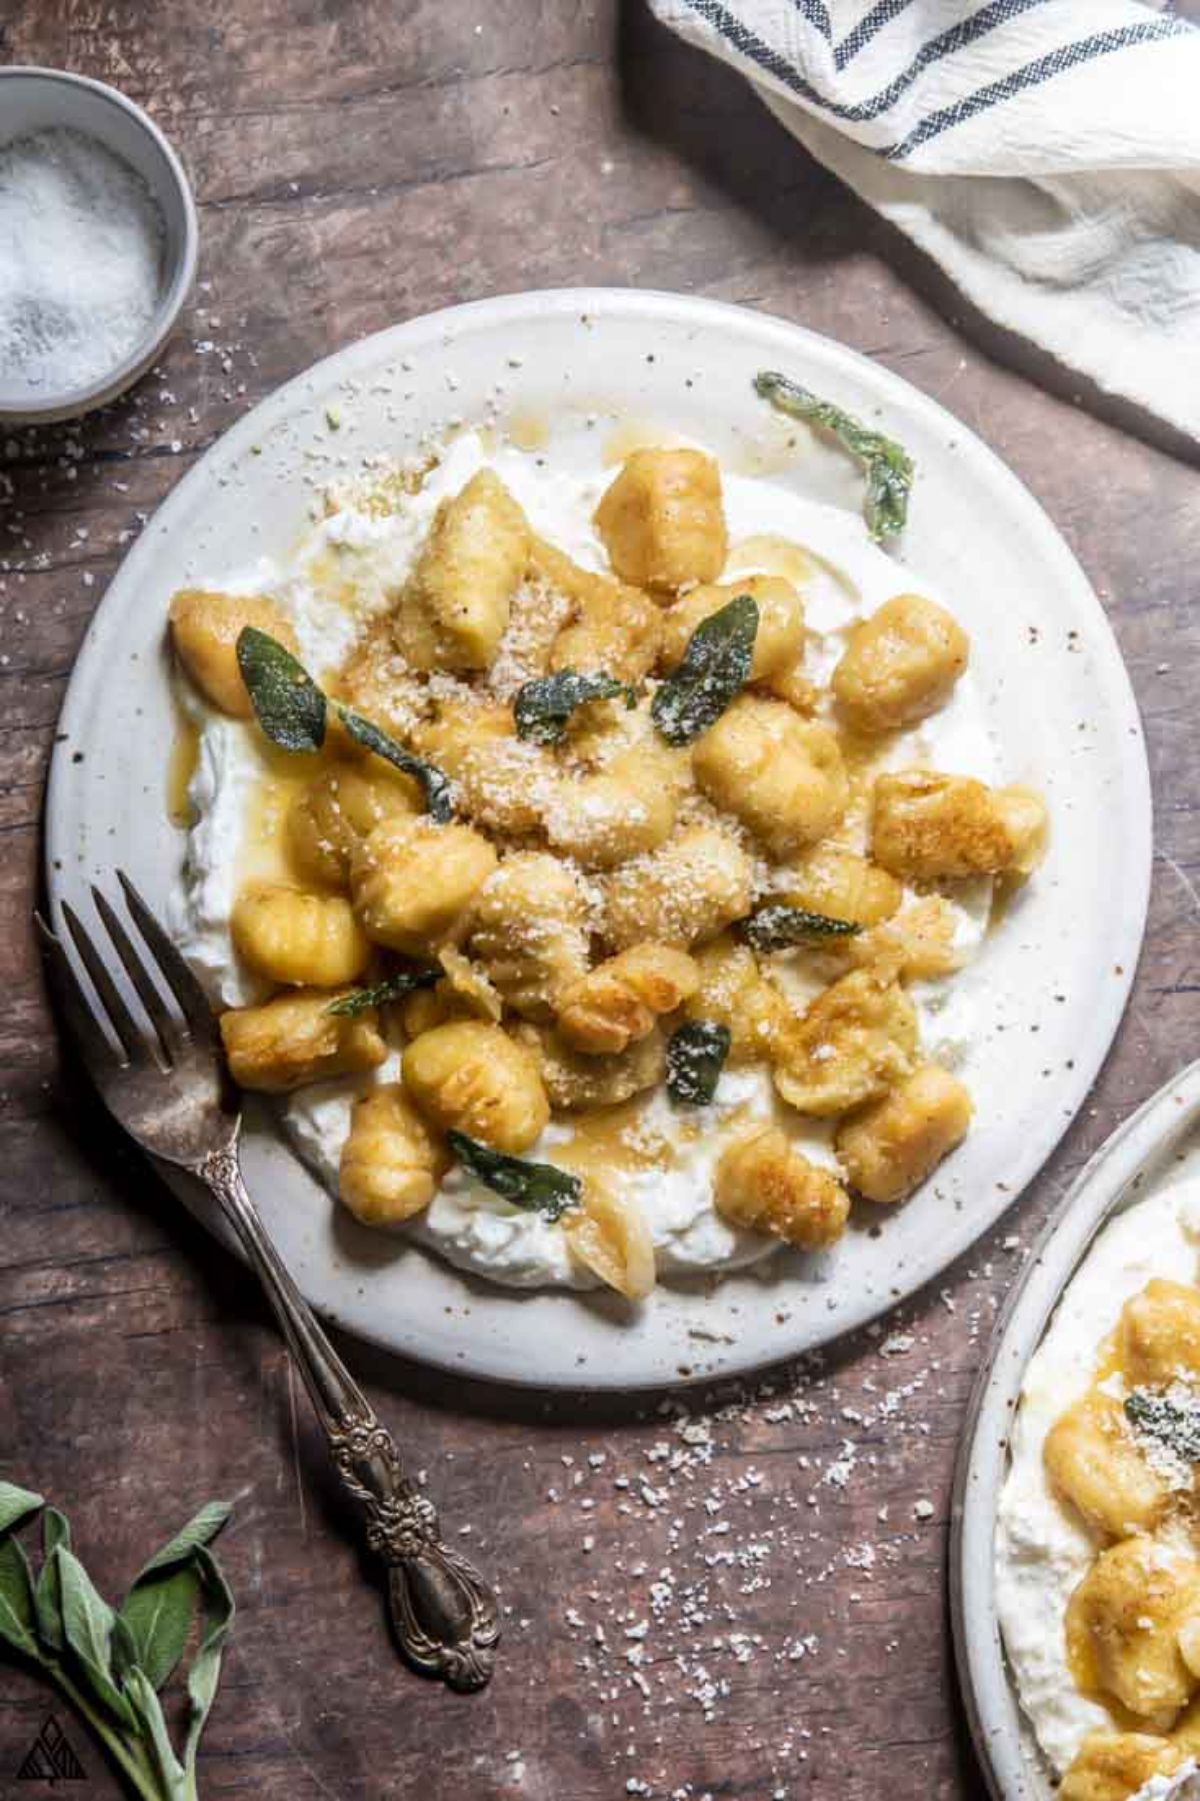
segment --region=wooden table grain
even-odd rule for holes
[[[114,82],[151,111],[185,155],[198,191],[204,250],[197,299],[162,364],[126,402],[75,426],[0,436],[0,952],[4,1226],[0,1238],[0,1455],[5,1473],[49,1494],[71,1514],[88,1562],[113,1591],[201,1498],[235,1496],[238,1510],[222,1547],[240,1611],[201,1765],[203,1795],[278,1801],[402,1797],[606,1801],[629,1794],[729,1801],[913,1801],[980,1794],[953,1693],[944,1567],[950,1470],[970,1382],[1031,1233],[1089,1154],[1124,1115],[1194,1054],[1200,743],[1196,706],[1200,513],[1194,469],[1135,439],[989,357],[919,258],[796,148],[735,77],[668,39],[634,0],[224,0],[0,0],[0,61],[59,65]],[[506,1636],[496,1681],[484,1696],[457,1699],[404,1673],[390,1647],[375,1579],[346,1525],[275,1332],[248,1277],[179,1211],[60,1061],[31,938],[44,773],[71,661],[108,578],[152,510],[215,436],[282,380],[361,334],[444,304],[523,287],[623,283],[701,292],[796,319],[868,352],[947,405],[996,448],[1043,501],[1105,600],[1143,708],[1155,784],[1157,848],[1149,935],[1128,1017],[1094,1092],[1045,1174],[989,1240],[897,1322],[705,1411],[541,1402],[397,1368],[352,1344],[347,1352],[469,1547],[502,1585]],[[0,1666],[0,1795],[49,1709],[43,1689]],[[62,1715],[97,1797],[119,1792],[86,1734]]]

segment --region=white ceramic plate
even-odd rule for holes
[[[246,1178],[286,1259],[312,1302],[354,1332],[441,1367],[528,1384],[618,1389],[743,1372],[820,1344],[877,1316],[944,1268],[994,1222],[1041,1166],[1083,1101],[1118,1025],[1138,955],[1148,894],[1151,814],[1143,741],[1130,685],[1099,603],[1061,538],[1020,482],[957,420],[885,369],[788,323],[712,302],[638,291],[566,290],[479,302],[396,327],[333,356],[262,403],[213,448],[160,509],[112,583],[82,648],[64,709],[47,802],[47,851],[52,909],[122,865],[160,911],[182,860],[183,838],[166,822],[165,763],[174,732],[162,625],[171,591],[292,546],[318,486],[374,454],[406,454],[456,420],[531,421],[576,446],[589,431],[599,447],[616,426],[682,433],[708,443],[727,465],[795,484],[805,493],[857,508],[861,485],[849,461],[773,415],[752,392],[755,371],[779,367],[902,439],[919,465],[904,558],[950,600],[971,635],[973,663],[1008,778],[1044,789],[1054,825],[1049,860],[962,979],[977,987],[982,1028],[968,1071],[978,1117],[966,1144],[912,1203],[850,1233],[832,1256],[814,1261],[786,1252],[755,1273],[660,1290],[635,1317],[615,1296],[508,1292],[472,1280],[404,1241],[359,1229],[304,1171],[264,1118],[253,1119],[245,1145]]]
[[[958,1672],[975,1745],[995,1801],[1052,1801],[1057,1787],[1022,1714],[1004,1654],[997,1620],[994,1557],[998,1503],[1008,1468],[1008,1438],[1028,1364],[1042,1340],[1058,1302],[1102,1227],[1119,1213],[1153,1196],[1159,1172],[1168,1172],[1172,1186],[1200,1171],[1200,1065],[1197,1061],[1163,1087],[1106,1141],[1054,1212],[1001,1316],[988,1360],[976,1383],[960,1447],[952,1511],[951,1606]]]

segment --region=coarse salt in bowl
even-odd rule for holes
[[[146,114],[117,90],[88,78],[55,70],[0,66],[0,424],[45,423],[78,416],[118,397],[151,366],[172,332],[194,282],[198,242],[196,210],[187,178],[176,152]]]

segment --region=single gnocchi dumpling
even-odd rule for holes
[[[793,1147],[781,1128],[769,1126],[734,1141],[720,1156],[714,1179],[713,1196],[717,1212],[732,1224],[780,1239],[807,1251],[827,1248],[841,1238],[850,1211],[850,1198],[833,1173],[812,1163]]]
[[[405,1093],[402,1083],[387,1083],[359,1098],[353,1106],[349,1133],[341,1154],[339,1173],[339,1194],[346,1207],[365,1225],[386,1227],[403,1223],[423,1211],[432,1200],[450,1161],[445,1149]]]
[[[874,969],[881,976],[909,981],[934,980],[947,976],[962,966],[968,953],[960,938],[960,916],[946,897],[936,893],[910,898],[895,915],[855,936],[834,941],[832,946],[844,960],[858,967]]]
[[[402,1055],[402,1077],[408,1093],[426,1118],[443,1130],[456,1129],[501,1151],[518,1154],[535,1143],[548,1122],[550,1107],[535,1057],[499,1027],[475,1019],[440,1025],[409,1042]]]
[[[1161,1519],[1170,1497],[1168,1487],[1142,1454],[1121,1405],[1116,1398],[1095,1388],[1068,1408],[1053,1424],[1042,1449],[1048,1479],[1061,1497],[1076,1508],[1091,1529],[1105,1538],[1121,1538],[1152,1531]]]
[[[633,947],[603,962],[561,993],[556,1004],[559,1030],[568,1043],[579,1050],[596,1054],[618,1054],[653,1031],[659,1018],[676,1010],[695,992],[700,978],[695,962],[684,952],[667,945],[648,942]]]
[[[570,610],[550,649],[549,662],[551,669],[606,673],[624,682],[637,682],[650,672],[658,659],[662,632],[662,613],[653,600],[640,589],[582,568],[546,541],[535,538],[530,557],[530,574],[569,603]]]
[[[757,603],[759,614],[750,670],[750,681],[761,681],[796,671],[804,651],[804,610],[799,594],[789,582],[778,576],[755,575],[722,584],[707,584],[693,589],[668,608],[662,616],[663,645],[661,658],[667,670],[674,669],[681,660],[694,631],[706,619],[740,596],[748,593]]]
[[[241,1088],[281,1094],[310,1083],[376,1068],[387,1058],[387,1046],[379,1031],[377,1014],[370,1008],[352,1016],[332,1014],[329,1006],[341,997],[338,991],[300,992],[276,997],[263,1005],[225,1011],[218,1021],[231,1076]]]
[[[1035,868],[1044,850],[1047,825],[1046,809],[1038,797],[1023,788],[991,789],[977,779],[925,770],[909,770],[877,776],[874,786],[871,823],[871,855],[878,864],[902,879],[933,881],[1012,871],[1025,875]]]
[[[1066,1639],[1073,1667],[1090,1677],[1088,1684],[1115,1698],[1154,1730],[1165,1732],[1196,1689],[1198,1678],[1182,1657],[1178,1642],[1180,1630],[1200,1609],[1200,1563],[1167,1541],[1141,1534],[1125,1539],[1101,1552],[1070,1598],[1066,1616]]]
[[[743,694],[699,740],[692,751],[693,772],[701,789],[714,804],[734,814],[776,858],[785,858],[823,837],[842,820],[850,791],[836,735],[823,726],[803,720],[785,702]]]
[[[555,1109],[566,1111],[614,1107],[659,1084],[665,1074],[666,1044],[662,1033],[657,1027],[642,1039],[633,1041],[624,1052],[612,1055],[599,1055],[576,1051],[556,1029],[524,1023],[515,1027],[515,1035],[536,1059],[549,1099]]]
[[[294,800],[287,815],[288,847],[292,860],[303,875],[333,887],[347,886],[352,858],[371,831],[385,820],[420,813],[423,805],[416,782],[376,760],[375,765],[338,762],[320,772]]]
[[[587,907],[580,881],[570,866],[545,852],[515,852],[504,858],[477,895],[470,918],[469,947],[508,1006],[529,1019],[551,1019],[558,994],[585,974],[588,967]]]
[[[685,1007],[689,1018],[725,1026],[730,1032],[729,1064],[734,1065],[770,1060],[794,1017],[784,998],[761,969],[752,950],[725,932],[694,952],[700,986]]]
[[[614,754],[604,767],[589,774],[563,770],[544,812],[544,827],[551,846],[589,870],[608,870],[654,851],[666,843],[675,826],[682,784],[678,754],[666,747],[638,745]]]
[[[254,711],[237,662],[236,645],[241,632],[248,625],[267,633],[297,654],[298,644],[291,624],[271,597],[263,595],[243,595],[193,588],[177,590],[170,603],[169,616],[173,646],[184,668],[204,697],[221,711],[235,718],[249,719]]]
[[[601,498],[594,521],[616,574],[624,581],[646,589],[675,590],[695,582],[712,582],[719,576],[728,552],[720,472],[715,460],[701,451],[686,449],[644,449],[633,452]]]
[[[468,909],[497,864],[496,852],[489,842],[471,827],[459,824],[438,825],[425,816],[387,820],[374,829],[352,857],[351,882],[354,907],[370,939],[408,955],[423,955],[466,930]]]
[[[652,1291],[656,1282],[655,1254],[652,1236],[643,1211],[631,1197],[621,1195],[594,1178],[586,1181],[580,1206],[569,1211],[563,1218],[562,1229],[572,1255],[609,1287],[631,1301],[643,1301]]]
[[[521,508],[491,469],[480,469],[457,495],[440,503],[424,545],[402,594],[392,625],[397,646],[413,669],[463,671],[486,669],[491,665],[508,622],[512,595],[525,572],[531,541],[530,529]]]
[[[852,631],[849,642],[831,677],[832,690],[849,723],[860,732],[881,734],[917,724],[945,705],[968,662],[969,640],[951,613],[920,595],[903,594],[893,597]]]
[[[1058,1793],[1059,1801],[1129,1801],[1153,1776],[1169,1776],[1177,1772],[1188,1756],[1185,1750],[1155,1735],[1129,1732],[1102,1731],[1089,1733],[1063,1777]]]
[[[771,895],[781,903],[870,928],[892,917],[900,907],[904,888],[892,875],[858,854],[827,844],[818,844],[778,871]]]
[[[345,897],[269,883],[253,883],[240,892],[230,914],[230,931],[236,951],[251,969],[274,983],[294,986],[333,987],[352,982],[368,968],[374,949]]]
[[[610,874],[604,882],[604,936],[615,949],[624,949],[647,938],[685,948],[707,940],[750,911],[752,896],[752,868],[748,857],[733,834],[717,826],[697,825],[681,831],[651,855],[638,858]]]
[[[822,991],[782,1037],[776,1048],[774,1083],[781,1097],[800,1112],[820,1116],[836,1115],[877,1099],[912,1070],[917,1052],[917,1018],[912,1002],[899,984],[882,980],[871,971],[853,971]]]
[[[487,831],[523,837],[538,830],[553,778],[553,764],[543,747],[518,739],[511,705],[468,698],[441,708],[436,719],[419,728],[414,737],[421,753],[454,781],[459,810]]]
[[[866,1198],[880,1204],[895,1204],[916,1190],[968,1132],[973,1108],[966,1088],[953,1075],[934,1064],[926,1064],[899,1078],[890,1092],[838,1126],[834,1146],[850,1184]]]
[[[1176,1381],[1193,1382],[1200,1378],[1200,1292],[1194,1287],[1155,1277],[1123,1306],[1118,1327],[1118,1350],[1122,1368],[1130,1385],[1167,1386]]]

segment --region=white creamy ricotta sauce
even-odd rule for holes
[[[1064,1294],[1038,1351],[1029,1363],[1010,1440],[1010,1466],[999,1503],[995,1555],[997,1612],[1007,1654],[1023,1709],[1039,1744],[1055,1771],[1062,1774],[1091,1730],[1113,1729],[1111,1715],[1076,1689],[1066,1654],[1065,1617],[1069,1598],[1095,1559],[1098,1547],[1077,1516],[1057,1498],[1047,1479],[1043,1461],[1044,1440],[1056,1420],[1091,1387],[1104,1341],[1115,1327],[1124,1304],[1154,1277],[1188,1281],[1200,1275],[1200,1183],[1190,1179],[1171,1184],[1117,1216],[1097,1238]]]
[[[570,467],[467,433],[453,439],[416,494],[397,496],[395,511],[379,516],[350,502],[315,526],[286,568],[265,561],[250,571],[226,572],[209,586],[270,593],[294,624],[301,658],[317,678],[338,666],[366,620],[388,611],[414,560],[437,505],[485,465],[495,469],[539,533],[589,570],[607,571],[607,557],[591,523],[596,504],[614,474],[608,466]],[[201,725],[197,763],[188,791],[193,821],[170,915],[177,942],[217,1003],[242,1006],[262,998],[263,989],[238,962],[228,927],[233,901],[246,880],[276,872],[258,866],[247,811],[268,767],[255,727],[217,715],[191,695],[184,702]],[[843,651],[849,628],[897,593],[933,591],[873,545],[859,516],[808,500],[776,481],[721,472],[730,552],[724,579],[755,573],[789,574],[779,545],[802,547],[817,564],[804,578],[808,674],[825,681]],[[695,1273],[754,1262],[779,1249],[777,1242],[727,1226],[711,1205],[712,1176],[724,1141],[722,1125],[749,1102],[765,1122],[774,1119],[812,1160],[832,1163],[830,1122],[803,1119],[778,1101],[765,1069],[726,1071],[698,1134],[686,1136],[663,1089],[645,1097],[638,1115],[638,1133],[675,1144],[670,1164],[622,1172],[623,1190],[643,1208],[653,1236],[660,1273]],[[598,1279],[571,1258],[563,1232],[540,1215],[516,1209],[455,1167],[426,1212],[403,1229],[460,1266],[507,1285],[595,1287]],[[969,670],[942,712],[896,740],[886,761],[895,768],[920,764],[995,782],[999,763]],[[297,1152],[333,1194],[354,1098],[398,1072],[395,1059],[376,1071],[299,1090],[284,1109],[284,1128]],[[960,1068],[968,1061],[976,1000],[952,979],[911,984],[926,1056]],[[962,883],[956,893],[956,945],[966,963],[984,937],[991,908],[991,882]],[[553,1160],[554,1147],[573,1135],[568,1118],[553,1121],[529,1155]]]

